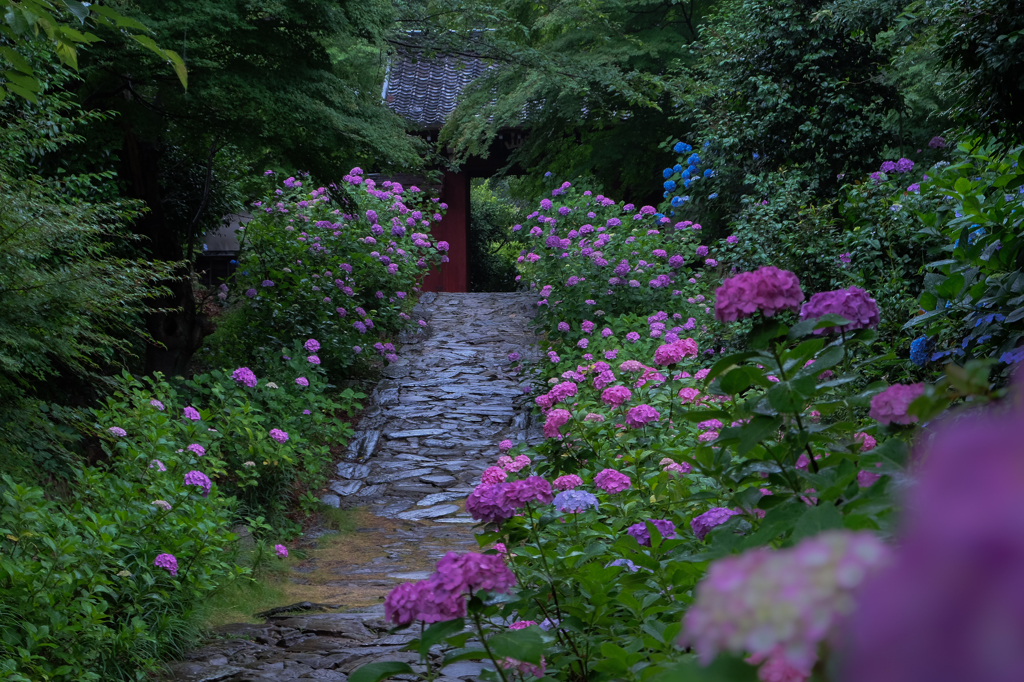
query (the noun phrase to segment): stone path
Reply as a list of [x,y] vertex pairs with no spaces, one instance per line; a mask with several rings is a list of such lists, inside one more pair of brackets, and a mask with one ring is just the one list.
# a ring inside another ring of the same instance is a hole
[[[387,368],[344,458],[321,500],[334,507],[362,507],[352,542],[341,540],[332,552],[318,552],[310,545],[309,558],[293,568],[294,593],[317,602],[363,608],[354,612],[275,617],[260,625],[238,624],[218,629],[234,639],[217,641],[190,654],[184,662],[173,665],[170,679],[186,682],[311,679],[344,681],[352,670],[375,660],[414,660],[414,655],[398,651],[412,636],[387,635],[381,600],[399,582],[426,578],[444,552],[476,549],[471,517],[464,511],[464,499],[479,481],[480,473],[497,459],[499,441],[534,442],[543,438],[539,425],[530,422],[530,402],[523,390],[530,380],[514,371],[507,355],[514,350],[525,359],[536,360],[537,352],[529,324],[533,313],[529,294],[511,293],[475,294],[426,293],[416,306],[415,315],[428,321],[427,331],[402,338],[401,360]],[[444,670],[447,681],[475,679],[481,664],[467,661]]]

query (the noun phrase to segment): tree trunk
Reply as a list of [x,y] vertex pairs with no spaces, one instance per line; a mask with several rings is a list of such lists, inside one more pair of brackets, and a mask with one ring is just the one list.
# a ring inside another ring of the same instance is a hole
[[[171,310],[150,313],[146,317],[146,329],[151,338],[146,348],[145,373],[161,372],[166,376],[187,375],[192,356],[201,346],[204,338],[212,331],[205,315],[198,312],[191,279],[191,263],[186,263],[179,272],[180,277],[162,283],[170,290],[170,295],[153,301],[152,307]],[[144,201],[149,210],[134,223],[133,231],[145,238],[144,247],[154,260],[181,261],[184,257],[180,235],[167,223],[162,204],[159,177],[159,149],[153,144],[139,140],[129,128],[121,152],[122,169],[121,176],[127,186],[129,196]]]

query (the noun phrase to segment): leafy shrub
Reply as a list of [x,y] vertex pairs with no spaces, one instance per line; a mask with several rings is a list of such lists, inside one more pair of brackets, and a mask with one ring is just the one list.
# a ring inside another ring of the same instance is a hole
[[[221,495],[215,482],[207,495],[200,487],[184,484],[187,472],[208,469],[209,462],[183,446],[204,439],[206,428],[124,395],[96,410],[97,434],[107,459],[104,464],[83,469],[75,479],[70,498],[60,501],[45,500],[42,488],[19,485],[7,476],[0,487],[0,609],[6,616],[1,640],[3,672],[15,680],[79,680],[136,679],[135,670],[150,668],[160,659],[182,651],[198,633],[191,618],[198,603],[222,584],[245,575],[230,562],[233,501]],[[175,572],[153,564],[161,554],[176,558]]]
[[372,179],[363,180],[359,168],[345,178],[352,194],[335,187],[304,191],[301,180],[289,178],[274,193],[254,204],[256,216],[245,226],[239,268],[234,277],[234,296],[244,312],[244,323],[235,336],[247,353],[280,344],[281,328],[319,340],[324,345],[320,357],[330,371],[337,372],[351,366],[362,351],[378,338],[386,341],[402,329],[415,324],[408,313],[414,303],[411,296],[423,274],[435,263],[447,261],[445,242],[430,243],[429,226],[447,206],[424,198],[418,189],[385,182],[379,190]]
[[1004,154],[983,147],[975,150],[964,144],[951,165],[941,168],[920,191],[931,199],[915,207],[915,215],[923,224],[921,234],[942,244],[939,260],[928,263],[924,289],[919,298],[921,313],[905,325],[926,332],[929,349],[927,361],[994,357],[1009,367],[1024,360],[1024,351],[1020,350],[1020,340],[1024,334],[1024,279],[1021,262],[1024,239],[1021,234],[1021,224],[1024,213],[1024,173],[1019,166],[1021,147]]

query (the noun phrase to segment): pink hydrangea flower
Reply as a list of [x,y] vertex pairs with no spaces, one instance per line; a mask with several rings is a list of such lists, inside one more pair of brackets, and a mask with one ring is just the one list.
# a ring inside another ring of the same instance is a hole
[[191,420],[196,421],[201,419],[200,413],[193,407],[189,406],[184,408],[183,412],[183,416]]
[[595,475],[594,480],[596,487],[610,494],[615,494],[623,491],[627,489],[631,486],[631,480],[628,476],[613,469],[606,468]]
[[686,463],[678,463],[669,458],[664,458],[658,462],[664,472],[669,473],[670,477],[677,478],[689,472],[692,468],[690,464]]
[[274,440],[280,443],[288,442],[290,436],[285,432],[279,429],[271,429],[269,432],[269,436]]
[[961,680],[1018,681],[1024,669],[1024,649],[1019,645],[1024,635],[1024,535],[1024,439],[1020,438],[1024,412],[1019,405],[1019,394],[986,412],[944,419],[929,437],[921,439],[915,458],[915,485],[908,487],[901,527],[896,537],[894,562],[864,587],[847,641],[851,642],[844,679],[853,682],[905,682],[909,680],[957,682]]
[[700,391],[694,388],[685,387],[679,390],[678,396],[682,399],[682,404],[690,404],[696,401],[700,395]]
[[649,423],[660,419],[660,414],[652,407],[645,404],[640,404],[628,410],[626,416],[626,424],[632,428],[639,428]]
[[153,563],[154,567],[162,568],[168,571],[171,576],[176,576],[178,571],[178,564],[175,556],[167,553],[162,553],[156,557]]
[[548,411],[543,429],[546,438],[560,438],[560,428],[570,421],[572,415],[569,411],[562,409],[555,409]]
[[530,466],[531,462],[530,458],[523,454],[519,454],[504,468],[508,471],[514,473]]
[[498,466],[491,466],[484,470],[481,476],[481,484],[491,485],[503,482],[507,479],[507,472]]
[[319,343],[316,339],[309,339],[304,343],[304,348],[310,353],[316,353],[321,347]]
[[514,447],[513,441],[506,439],[499,443],[498,447],[499,451],[503,453],[507,452]]
[[514,510],[509,501],[505,498],[504,489],[507,483],[500,483],[491,485],[483,484],[479,486],[471,493],[466,502],[466,510],[476,520],[488,523],[500,522],[509,518],[514,514]]
[[504,489],[505,497],[514,508],[519,508],[531,502],[535,502],[543,505],[550,504],[554,496],[552,492],[550,483],[544,478],[537,476],[531,476],[525,479],[513,481],[507,484]]
[[585,416],[583,421],[586,422],[601,423],[605,421],[604,415],[598,413],[594,413],[590,412]]
[[295,383],[300,386],[307,387],[309,384],[309,380],[304,377],[300,377],[296,378]]
[[[825,531],[807,539],[788,549],[774,550],[759,548],[713,562],[694,592],[694,601],[684,617],[684,631],[679,644],[692,646],[703,664],[707,664],[721,652],[750,653],[752,663],[773,660],[770,668],[758,676],[763,680],[781,671],[780,661],[807,676],[816,662],[819,643],[837,630],[844,617],[853,610],[855,593],[868,576],[886,563],[891,552],[872,532]],[[908,676],[901,680],[937,679],[923,676]],[[877,634],[897,632],[882,626]]]
[[568,474],[556,478],[552,483],[552,487],[558,490],[563,491],[571,490],[583,485],[582,479],[577,474]]
[[698,539],[703,540],[709,531],[713,528],[724,523],[731,517],[740,513],[732,509],[718,507],[710,509],[702,514],[695,517],[691,520],[691,528]]
[[184,485],[189,486],[197,486],[201,488],[203,497],[207,497],[211,489],[212,484],[209,478],[203,473],[199,471],[193,470],[185,474],[184,479]]
[[429,623],[451,620],[466,615],[466,602],[461,596],[449,594],[442,589],[438,589],[437,583],[431,580],[414,583],[404,583],[399,585],[390,592],[385,599],[385,618],[398,625],[406,625],[418,621]]
[[909,385],[895,384],[872,398],[869,416],[882,424],[888,424],[892,423],[905,425],[917,422],[919,417],[907,413],[910,404],[924,393],[925,387],[923,383]]
[[799,285],[799,280],[792,272],[781,270],[773,266],[764,266],[753,272],[746,272],[725,280],[716,291],[715,316],[719,321],[730,322],[749,317],[759,310],[767,317],[772,317],[778,312],[786,309],[797,310],[805,296]]
[[867,452],[875,448],[878,442],[871,435],[864,432],[860,432],[854,435],[854,441],[860,444],[860,452]]
[[815,330],[815,334],[831,333],[877,327],[880,320],[877,303],[863,289],[853,286],[846,289],[816,293],[801,307],[800,314],[801,319],[816,319],[828,314],[836,314],[850,320],[851,324],[840,327],[831,327]]
[[619,406],[628,401],[632,398],[632,393],[626,386],[613,386],[605,389],[602,393],[601,399],[605,404]]
[[287,547],[281,544],[277,544],[274,546],[275,554],[280,558],[287,558],[289,555]]
[[430,579],[437,582],[438,587],[452,595],[460,595],[482,590],[507,594],[516,583],[515,575],[508,569],[502,557],[495,555],[488,555],[472,552],[460,555],[449,551],[437,564],[435,576]]
[[198,444],[190,444],[185,448],[200,457],[205,456],[206,452],[204,447]]

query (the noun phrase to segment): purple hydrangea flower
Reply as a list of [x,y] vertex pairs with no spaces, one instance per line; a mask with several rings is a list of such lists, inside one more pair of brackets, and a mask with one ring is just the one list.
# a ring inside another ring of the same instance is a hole
[[[645,546],[651,546],[651,536],[646,524],[641,522],[630,526],[627,530],[627,534],[635,538],[640,545]],[[675,526],[671,521],[662,519],[649,519],[649,522],[656,528],[663,539],[672,539],[677,536]]]
[[280,443],[286,443],[289,439],[289,435],[285,432],[279,429],[271,429],[269,432],[269,436],[276,441]]
[[247,367],[241,367],[234,370],[231,376],[236,383],[239,383],[251,388],[257,386],[257,378],[253,372]]
[[707,533],[714,527],[723,524],[731,517],[741,513],[727,508],[715,507],[700,515],[695,517],[691,521],[691,528],[698,539],[703,540]]
[[848,325],[815,330],[815,334],[830,333],[877,327],[880,321],[879,310],[876,302],[862,289],[852,286],[850,288],[833,291],[816,293],[801,307],[800,314],[801,319],[816,319],[827,314],[839,315],[852,322]]
[[197,486],[203,489],[202,496],[207,497],[210,491],[212,483],[208,477],[203,473],[199,471],[194,470],[185,474],[184,479],[184,485],[189,486]]
[[124,429],[119,427],[114,426],[107,429],[113,436],[118,437],[124,437],[128,434]]
[[162,568],[168,571],[171,576],[177,576],[178,566],[176,558],[170,554],[165,553],[157,555],[153,563],[154,567]]
[[183,409],[183,416],[193,421],[198,421],[202,418],[200,414],[194,407],[188,406]]

